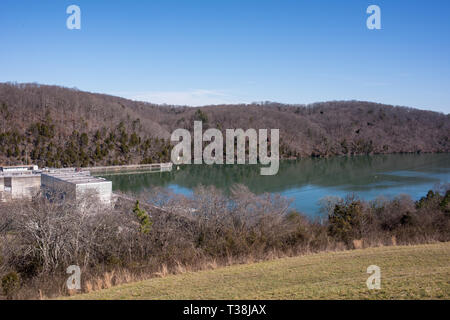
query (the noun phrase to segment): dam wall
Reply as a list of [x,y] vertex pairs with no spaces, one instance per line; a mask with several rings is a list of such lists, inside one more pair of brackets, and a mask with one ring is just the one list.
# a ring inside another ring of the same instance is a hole
[[34,196],[40,191],[41,183],[41,178],[40,174],[21,174],[17,175],[8,175],[0,176],[0,201],[5,202],[3,201],[25,199],[30,200]]
[[97,196],[100,201],[105,204],[110,204],[112,197],[112,182],[105,179],[91,176],[89,171],[79,171],[71,169],[64,169],[60,170],[51,170],[42,173],[41,180],[42,187],[47,188],[64,195],[67,199],[78,200],[86,198],[89,195]]

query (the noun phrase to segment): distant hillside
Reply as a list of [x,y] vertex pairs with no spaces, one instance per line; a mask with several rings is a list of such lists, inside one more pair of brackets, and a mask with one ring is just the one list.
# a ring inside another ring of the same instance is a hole
[[31,84],[16,84],[2,83],[0,87],[0,163],[13,164],[31,162],[49,166],[81,166],[169,161],[171,145],[169,141],[171,132],[177,128],[193,129],[193,120],[203,120],[204,128],[213,127],[223,130],[230,128],[280,128],[281,155],[286,158],[298,157],[408,152],[450,152],[450,116],[434,112],[359,101],[337,101],[303,105],[286,105],[277,103],[207,106],[200,108],[159,105],[134,101],[107,95],[90,93],[62,87]]

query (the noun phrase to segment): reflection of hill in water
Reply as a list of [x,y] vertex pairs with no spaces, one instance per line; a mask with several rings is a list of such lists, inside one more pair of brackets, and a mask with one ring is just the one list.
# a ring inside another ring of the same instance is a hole
[[[437,174],[444,173],[448,178],[450,167],[450,154],[424,154],[420,155],[404,154],[392,155],[361,156],[351,157],[336,157],[325,159],[306,159],[295,161],[282,161],[277,176],[261,176],[259,167],[255,165],[217,165],[213,166],[203,165],[187,165],[170,173],[152,173],[114,176],[104,176],[113,181],[113,189],[128,192],[138,192],[153,186],[163,186],[176,185],[190,189],[200,185],[214,185],[220,189],[227,190],[234,184],[239,183],[246,184],[254,193],[271,192],[281,192],[293,188],[300,188],[306,185],[313,185],[321,187],[331,187],[340,186],[352,191],[387,188],[393,185],[426,183],[439,181]],[[419,173],[414,175],[413,171]]]

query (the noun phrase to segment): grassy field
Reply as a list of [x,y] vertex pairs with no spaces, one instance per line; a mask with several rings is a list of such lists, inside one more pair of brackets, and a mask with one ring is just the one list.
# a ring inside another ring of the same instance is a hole
[[[233,266],[212,270],[168,276],[119,286],[109,289],[70,297],[74,299],[450,299],[450,242],[427,245],[385,247],[339,252],[322,253],[251,264]],[[381,269],[381,290],[367,290],[366,281],[369,276],[366,272],[368,265],[378,265]]]

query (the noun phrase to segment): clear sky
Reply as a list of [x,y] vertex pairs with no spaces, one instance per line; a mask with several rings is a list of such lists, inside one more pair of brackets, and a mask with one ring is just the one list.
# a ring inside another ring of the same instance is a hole
[[[337,0],[271,0],[133,0],[96,1],[92,0],[44,0],[0,0],[0,81],[33,82],[59,85],[153,102],[195,105],[263,101],[267,100],[289,103],[309,103],[319,101],[356,99],[408,106],[450,113],[450,1],[400,0],[381,1]],[[370,30],[366,27],[367,7],[373,3],[381,8],[381,30]],[[70,30],[65,26],[68,15],[65,8],[76,3],[81,9],[81,30]]]

